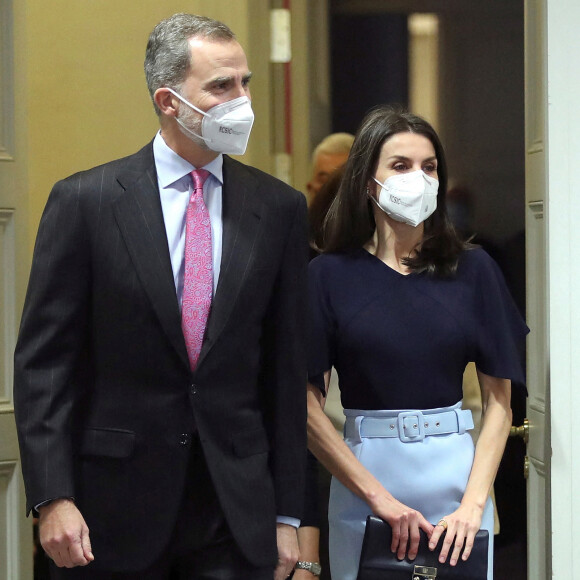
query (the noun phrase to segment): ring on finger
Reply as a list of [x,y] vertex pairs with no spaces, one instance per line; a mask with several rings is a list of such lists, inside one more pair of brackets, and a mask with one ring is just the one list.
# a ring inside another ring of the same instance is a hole
[[443,527],[445,531],[447,530],[448,526],[448,525],[445,519],[440,519],[437,525]]

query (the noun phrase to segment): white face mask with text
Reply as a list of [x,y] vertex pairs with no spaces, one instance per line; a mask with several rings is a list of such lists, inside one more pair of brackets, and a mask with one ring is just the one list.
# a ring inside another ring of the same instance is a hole
[[201,127],[201,136],[194,132],[178,118],[175,119],[187,132],[205,141],[209,149],[218,153],[241,155],[245,153],[254,119],[254,115],[249,98],[244,96],[219,104],[205,112],[193,105],[172,89],[167,87],[169,91],[185,104],[203,116]]
[[374,181],[382,187],[377,200],[371,196],[379,208],[395,220],[416,227],[432,215],[437,206],[437,196],[439,181],[425,174],[421,169],[413,172],[390,176],[383,184],[373,177]]

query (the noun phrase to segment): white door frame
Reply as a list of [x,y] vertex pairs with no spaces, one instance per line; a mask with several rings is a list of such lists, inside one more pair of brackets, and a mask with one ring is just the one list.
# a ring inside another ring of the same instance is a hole
[[548,201],[546,207],[547,231],[547,253],[549,365],[549,384],[551,412],[551,554],[552,578],[560,579],[577,577],[580,566],[580,487],[580,430],[575,429],[578,422],[574,412],[580,408],[580,260],[578,253],[580,246],[580,229],[575,209],[580,197],[578,174],[580,159],[580,37],[578,29],[580,22],[580,4],[575,0],[544,0],[546,9],[545,26],[547,43],[547,113]]

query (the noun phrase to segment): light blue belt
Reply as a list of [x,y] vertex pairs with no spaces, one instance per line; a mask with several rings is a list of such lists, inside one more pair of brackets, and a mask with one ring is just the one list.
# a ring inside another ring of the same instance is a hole
[[398,437],[403,442],[411,442],[422,441],[426,436],[441,435],[454,433],[463,434],[468,430],[473,429],[474,425],[471,411],[458,408],[453,410],[443,411],[417,410],[400,412],[391,416],[378,417],[361,415],[346,417],[344,430],[345,438],[373,438]]

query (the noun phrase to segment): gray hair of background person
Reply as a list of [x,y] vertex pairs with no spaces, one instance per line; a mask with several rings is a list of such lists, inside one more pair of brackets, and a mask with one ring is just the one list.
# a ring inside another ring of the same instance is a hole
[[313,151],[312,158],[312,164],[315,164],[317,156],[321,154],[327,154],[331,155],[340,154],[348,154],[354,141],[354,135],[344,132],[337,132],[329,135],[322,140]]
[[338,192],[328,212],[324,227],[324,251],[331,252],[360,248],[370,239],[376,228],[372,204],[369,195],[369,185],[373,181],[383,144],[397,133],[414,133],[424,136],[432,143],[437,160],[438,182],[437,209],[425,222],[423,239],[415,257],[403,259],[406,266],[417,272],[425,271],[440,276],[452,275],[457,267],[458,256],[467,246],[461,242],[446,212],[447,170],[444,149],[436,132],[427,121],[399,107],[388,105],[381,105],[369,110],[357,132],[345,169],[345,173]]
[[169,87],[179,91],[191,64],[191,53],[188,41],[193,37],[200,37],[217,41],[230,41],[235,40],[235,34],[227,25],[207,17],[182,13],[178,13],[160,22],[153,30],[148,39],[144,68],[149,92],[157,115],[161,114],[153,99],[154,92],[161,87]]

